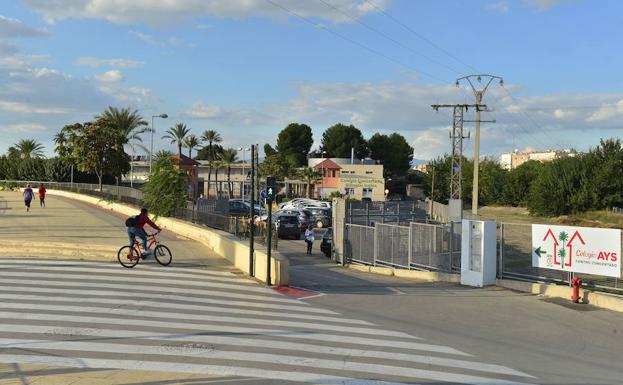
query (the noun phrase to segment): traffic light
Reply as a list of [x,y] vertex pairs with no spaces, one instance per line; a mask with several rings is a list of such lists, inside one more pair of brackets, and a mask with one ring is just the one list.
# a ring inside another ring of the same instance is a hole
[[266,182],[266,198],[267,202],[273,202],[275,196],[276,186],[276,181],[275,177],[267,177]]

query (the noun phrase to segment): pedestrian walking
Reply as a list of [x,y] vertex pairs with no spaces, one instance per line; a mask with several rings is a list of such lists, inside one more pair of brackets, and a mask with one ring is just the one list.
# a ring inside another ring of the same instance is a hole
[[34,193],[29,183],[27,185],[23,192],[24,203],[25,203],[27,213],[29,211],[31,202],[34,196]]
[[45,208],[45,201],[46,191],[47,191],[43,184],[41,184],[38,191],[40,202],[40,206],[41,208]]
[[312,246],[315,239],[315,235],[311,225],[306,230],[304,236],[305,236],[305,240],[307,247],[307,254],[310,255],[312,254]]

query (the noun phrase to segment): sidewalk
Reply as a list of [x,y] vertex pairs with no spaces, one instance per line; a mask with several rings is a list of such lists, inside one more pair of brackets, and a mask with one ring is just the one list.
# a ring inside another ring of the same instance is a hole
[[[106,211],[92,205],[52,195],[46,196],[46,207],[40,209],[38,199],[33,201],[30,212],[26,211],[20,192],[0,191],[0,241],[4,247],[0,249],[1,256],[34,256],[50,258],[95,260],[102,261],[116,261],[118,249],[129,242],[127,235],[124,216]],[[159,240],[172,250],[174,257],[174,264],[189,264],[231,267],[228,261],[217,255],[200,243],[190,240],[164,230],[159,236]],[[152,260],[147,260],[148,263],[156,263]]]

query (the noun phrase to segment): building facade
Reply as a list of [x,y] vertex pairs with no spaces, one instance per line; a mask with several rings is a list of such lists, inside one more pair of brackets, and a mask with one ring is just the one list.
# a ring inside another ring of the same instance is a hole
[[314,192],[314,197],[323,199],[328,198],[334,192],[338,192],[344,196],[349,198],[356,199],[368,198],[374,201],[381,201],[385,199],[385,181],[383,175],[383,166],[370,159],[362,160],[356,160],[336,158],[321,159],[313,158],[309,160],[308,165],[319,171],[322,177],[320,181],[315,185]]
[[561,150],[557,150],[537,151],[520,153],[516,152],[504,154],[500,155],[500,164],[504,169],[510,170],[518,167],[528,161],[533,160],[541,162],[548,162],[560,158],[570,156],[577,156],[577,151],[570,149],[565,149]]

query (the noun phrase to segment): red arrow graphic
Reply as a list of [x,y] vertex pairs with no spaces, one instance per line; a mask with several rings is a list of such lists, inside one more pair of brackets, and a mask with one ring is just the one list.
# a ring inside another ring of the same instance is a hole
[[554,250],[553,254],[554,258],[554,264],[555,264],[559,265],[560,263],[557,259],[557,249],[559,245],[559,243],[556,237],[551,229],[548,229],[547,233],[543,239],[543,241],[545,241],[551,236],[552,239],[554,243]]
[[580,241],[582,245],[585,245],[585,242],[577,230],[575,232],[569,241],[568,240],[567,246],[569,249],[569,254],[568,263],[565,263],[565,266],[569,266],[569,268],[572,264],[572,257],[573,253],[572,252],[573,248],[572,244],[576,238]]

